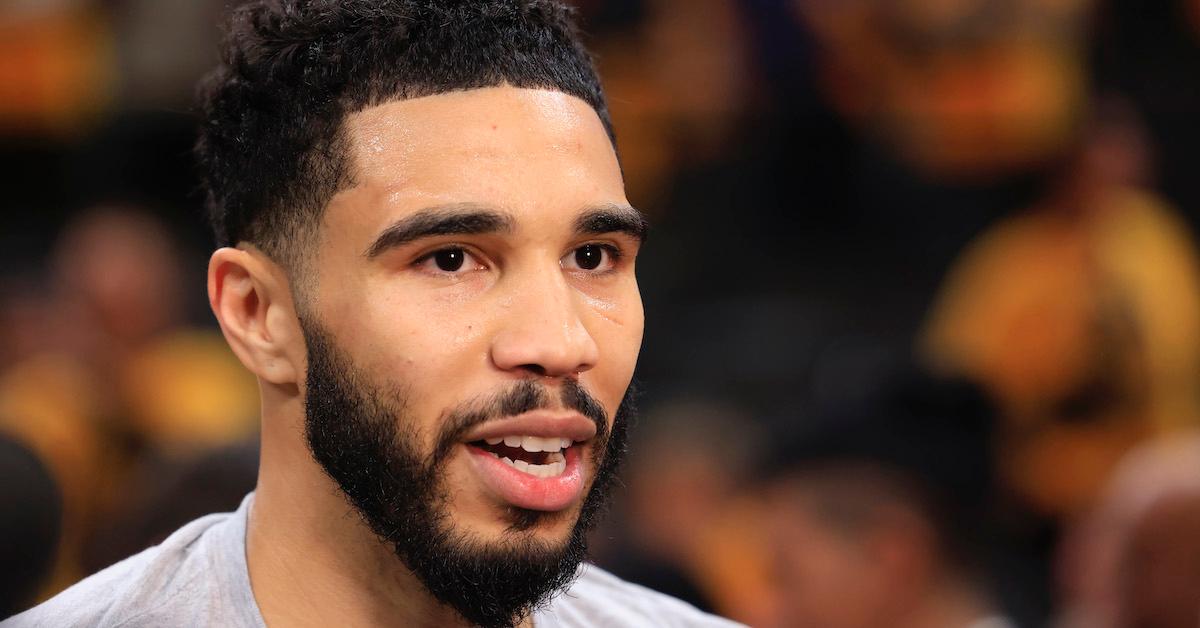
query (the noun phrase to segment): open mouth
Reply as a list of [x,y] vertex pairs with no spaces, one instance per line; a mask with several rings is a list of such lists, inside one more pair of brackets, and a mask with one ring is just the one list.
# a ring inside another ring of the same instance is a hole
[[515,469],[536,477],[549,478],[560,476],[566,470],[566,451],[575,443],[569,438],[510,435],[510,436],[489,438],[472,442],[468,444],[493,456]]

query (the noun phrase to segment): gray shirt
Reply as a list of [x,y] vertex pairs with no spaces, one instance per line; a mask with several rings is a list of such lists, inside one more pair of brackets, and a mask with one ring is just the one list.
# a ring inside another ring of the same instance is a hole
[[[246,521],[254,493],[249,494],[236,512],[210,515],[186,524],[162,543],[88,577],[43,604],[0,623],[1,628],[48,627],[216,626],[259,628],[265,626],[251,589],[245,555]],[[620,579],[592,565],[582,565],[579,580],[532,617],[536,628],[560,628],[591,626],[691,626],[725,628],[736,624],[701,612],[683,602]]]

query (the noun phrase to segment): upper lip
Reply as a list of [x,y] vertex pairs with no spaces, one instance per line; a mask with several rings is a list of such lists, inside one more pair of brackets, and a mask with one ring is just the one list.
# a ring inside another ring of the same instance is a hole
[[539,410],[489,421],[468,432],[464,440],[468,443],[493,438],[515,435],[525,436],[567,438],[575,442],[585,441],[594,437],[597,429],[593,421],[576,412],[559,412]]

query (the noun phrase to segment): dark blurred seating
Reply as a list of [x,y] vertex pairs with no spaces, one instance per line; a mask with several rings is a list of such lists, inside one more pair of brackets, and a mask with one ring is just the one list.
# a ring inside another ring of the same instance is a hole
[[59,491],[49,470],[30,449],[7,436],[0,436],[0,538],[5,539],[0,545],[0,620],[32,605],[53,565],[61,529],[62,505]]
[[125,494],[109,519],[101,523],[83,558],[85,571],[93,572],[159,543],[186,523],[205,515],[236,510],[244,496],[254,489],[257,479],[259,446],[256,438],[242,443],[195,452],[187,455],[162,455],[147,457],[130,475]]

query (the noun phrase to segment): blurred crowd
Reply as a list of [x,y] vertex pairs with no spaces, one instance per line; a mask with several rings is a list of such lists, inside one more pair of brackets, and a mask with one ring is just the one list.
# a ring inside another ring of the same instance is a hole
[[[1200,247],[1200,3],[1193,0],[575,0],[608,93],[630,200],[652,218],[653,232],[638,264],[648,323],[638,374],[641,407],[623,488],[592,544],[594,560],[617,574],[753,625],[828,628],[920,627],[1193,628],[1200,625]],[[224,344],[204,301],[204,275],[210,247],[190,160],[193,85],[214,62],[224,0],[10,0],[0,6],[0,171],[7,177],[0,221],[0,530],[4,530],[1,617],[155,542],[196,515],[234,508],[256,481],[257,388]]]

